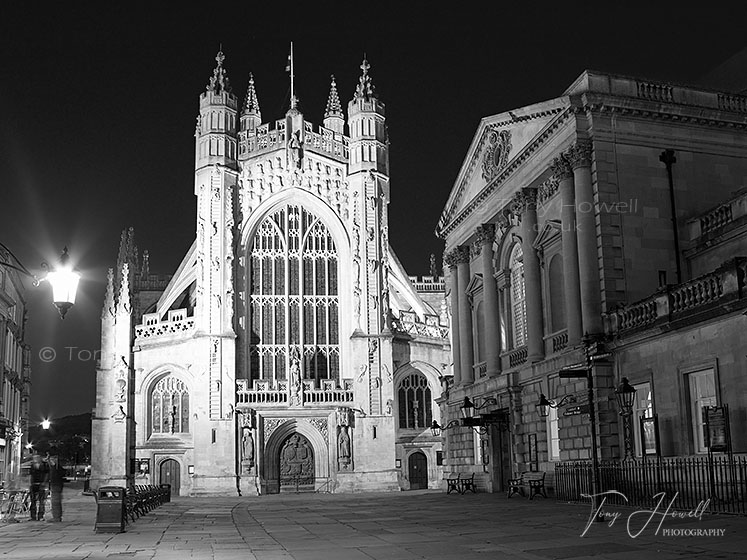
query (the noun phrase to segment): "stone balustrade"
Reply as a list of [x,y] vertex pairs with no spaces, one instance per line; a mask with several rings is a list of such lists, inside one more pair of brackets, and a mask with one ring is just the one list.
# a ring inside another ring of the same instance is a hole
[[[269,123],[264,124],[251,131],[243,131],[239,133],[239,141],[242,148],[241,154],[246,154],[276,149],[285,145],[286,139],[285,120],[280,120],[275,123],[275,128],[270,128]],[[349,156],[349,149],[347,137],[321,126],[318,131],[314,131],[311,123],[305,121],[304,136],[304,149],[329,154],[339,159],[347,160]]]
[[161,320],[158,313],[144,314],[142,320],[142,324],[135,326],[135,335],[136,339],[151,339],[159,337],[185,333],[194,329],[195,325],[195,320],[193,316],[187,317],[187,309],[169,310],[166,321]]
[[708,312],[718,311],[719,306],[724,306],[723,312],[727,312],[734,307],[727,305],[734,301],[747,299],[746,285],[747,267],[747,257],[736,257],[727,261],[714,271],[685,283],[673,286],[667,286],[644,300],[622,307],[610,312],[606,315],[606,330],[612,335],[653,327]]
[[435,315],[426,314],[423,321],[420,320],[415,312],[405,311],[401,311],[399,318],[392,318],[392,330],[395,332],[417,336],[444,339],[449,339],[449,329],[448,325],[440,324],[439,317]]
[[733,198],[697,217],[687,221],[687,228],[690,240],[694,241],[701,237],[716,231],[725,226],[740,219],[744,219],[747,214],[747,189],[744,189]]
[[322,405],[327,406],[354,402],[353,380],[344,379],[341,386],[334,380],[319,380],[318,385],[315,380],[302,380],[301,387],[297,390],[285,380],[278,381],[264,380],[254,380],[252,387],[250,389],[248,380],[241,379],[236,381],[237,387],[237,403],[268,406],[305,406]]

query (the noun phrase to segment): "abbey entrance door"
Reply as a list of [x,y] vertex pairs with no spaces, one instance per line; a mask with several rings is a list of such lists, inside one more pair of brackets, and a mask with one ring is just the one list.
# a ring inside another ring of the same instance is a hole
[[279,456],[279,484],[280,492],[299,492],[314,491],[315,474],[313,449],[309,441],[302,434],[292,434],[281,446]]
[[178,496],[180,488],[180,465],[175,459],[167,459],[161,463],[159,473],[159,484],[171,484],[171,496]]
[[410,483],[410,489],[424,489],[428,488],[428,480],[427,459],[424,453],[417,451],[409,456],[408,474]]

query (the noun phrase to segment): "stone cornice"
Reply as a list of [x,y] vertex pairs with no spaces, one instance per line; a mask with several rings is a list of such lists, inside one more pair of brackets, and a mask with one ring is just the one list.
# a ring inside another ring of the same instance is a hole
[[440,238],[445,239],[450,233],[482,204],[489,196],[503,185],[509,176],[526,162],[574,113],[574,109],[570,107],[562,107],[547,112],[557,114],[557,117],[553,120],[530,142],[490,181],[460,213],[455,216],[456,206],[460,199],[472,174],[473,170],[480,158],[482,143],[474,149],[470,163],[469,170],[463,177],[455,196],[451,198],[449,209],[444,212],[441,217],[435,233]]

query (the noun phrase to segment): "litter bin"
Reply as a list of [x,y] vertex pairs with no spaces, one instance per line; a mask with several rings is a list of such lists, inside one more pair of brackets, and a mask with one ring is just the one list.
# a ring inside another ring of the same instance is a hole
[[159,485],[162,490],[166,490],[165,498],[163,503],[170,502],[171,494],[171,485],[166,483]]
[[100,488],[97,494],[97,512],[95,526],[95,532],[113,532],[117,533],[124,532],[126,508],[126,489],[122,487],[116,487],[109,486]]

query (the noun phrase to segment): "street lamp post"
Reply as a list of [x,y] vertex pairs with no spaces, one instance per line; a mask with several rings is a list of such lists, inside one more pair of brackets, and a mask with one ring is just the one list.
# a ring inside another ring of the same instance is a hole
[[[0,246],[7,255],[7,260],[0,260],[0,266],[14,270],[32,279],[34,286],[38,286],[46,280],[52,287],[53,302],[59,312],[60,316],[63,320],[67,312],[74,304],[80,275],[71,265],[67,247],[64,248],[59,260],[60,267],[50,268],[46,262],[41,265],[47,272],[44,277],[39,278],[28,270],[8,247],[0,242]],[[6,257],[1,253],[0,257]]]
[[631,419],[635,397],[636,389],[630,385],[627,378],[623,377],[620,384],[615,391],[618,404],[623,421],[624,458],[625,460],[633,457],[633,451],[631,427]]

